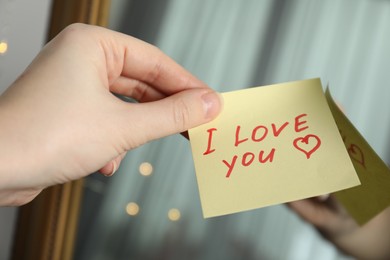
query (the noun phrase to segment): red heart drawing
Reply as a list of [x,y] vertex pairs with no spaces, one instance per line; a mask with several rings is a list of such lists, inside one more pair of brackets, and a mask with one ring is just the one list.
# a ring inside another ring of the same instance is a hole
[[[313,153],[320,147],[321,143],[321,141],[319,137],[315,135],[311,134],[309,134],[304,137],[296,138],[293,143],[294,147],[299,150],[306,154],[307,159],[309,159],[312,153]],[[314,141],[311,141],[309,144],[309,139]]]
[[352,159],[356,162],[360,164],[365,168],[365,160],[363,152],[360,147],[354,144],[351,144],[347,150],[351,158]]

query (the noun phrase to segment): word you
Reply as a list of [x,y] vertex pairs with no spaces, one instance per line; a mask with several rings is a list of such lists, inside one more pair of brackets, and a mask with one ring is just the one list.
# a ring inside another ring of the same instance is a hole
[[[292,122],[287,121],[280,125],[277,125],[273,123],[269,126],[263,125],[258,125],[251,129],[251,134],[248,136],[242,136],[241,131],[242,126],[238,125],[235,128],[235,134],[233,138],[233,148],[249,142],[257,143],[261,142],[270,136],[277,138],[284,132],[287,127],[291,124],[295,133],[298,133],[309,129],[306,118],[308,114],[300,114],[293,118]],[[252,152],[248,151],[240,155],[236,154],[229,160],[222,159],[222,163],[227,167],[226,179],[230,177],[236,165],[240,163],[242,166],[247,167],[256,162],[261,164],[272,163],[277,149],[274,147],[269,151],[260,150],[256,154]],[[292,143],[294,147],[305,155],[308,160],[314,152],[321,146],[321,140],[317,135],[309,134],[308,135],[294,139]],[[203,154],[205,157],[217,151],[217,149],[213,145],[213,137],[217,134],[218,130],[217,128],[207,128],[208,138],[207,147]]]

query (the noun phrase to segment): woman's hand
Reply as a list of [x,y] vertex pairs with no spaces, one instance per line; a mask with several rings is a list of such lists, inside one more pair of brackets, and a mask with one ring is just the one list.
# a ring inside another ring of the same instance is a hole
[[[26,70],[0,98],[0,143],[2,147],[0,151],[0,205],[18,205],[26,203],[31,200],[45,187],[77,179],[99,170],[106,175],[114,173],[127,151],[154,139],[181,132],[214,119],[221,109],[220,96],[181,67],[155,47],[129,36],[98,27],[79,24],[75,24],[68,27],[47,45]],[[140,103],[125,103],[111,93],[131,97]]]
[[331,242],[343,252],[358,259],[377,260],[386,260],[390,259],[390,208],[386,209],[363,226],[359,226],[355,221],[342,206],[332,195],[328,197],[317,197],[289,203],[289,207],[305,220],[315,226],[323,236]]

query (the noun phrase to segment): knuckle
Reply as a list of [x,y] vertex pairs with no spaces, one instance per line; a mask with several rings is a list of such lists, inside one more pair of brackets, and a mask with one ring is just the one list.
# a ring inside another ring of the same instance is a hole
[[174,123],[178,128],[182,130],[186,130],[188,128],[190,121],[191,112],[189,106],[181,99],[174,102],[173,109],[173,117]]
[[74,50],[74,49],[78,50],[84,46],[84,51],[90,48],[91,39],[93,38],[93,31],[91,27],[87,27],[87,25],[81,24],[76,24],[69,25],[60,32],[52,41],[56,44],[65,48]]
[[87,27],[86,25],[79,23],[73,23],[64,28],[61,33],[62,36],[68,38],[76,38],[80,37],[86,33]]
[[137,81],[135,86],[133,90],[132,91],[131,96],[138,101],[143,101],[147,95],[148,87],[146,84],[140,81]]
[[153,84],[158,81],[162,73],[162,63],[158,60],[154,65],[147,75],[147,82],[151,82],[149,83]]
[[151,48],[155,50],[155,58],[153,62],[152,61],[153,65],[151,68],[148,73],[146,73],[146,81],[152,84],[158,81],[162,75],[164,73],[162,73],[164,69],[164,64],[163,59],[164,55],[163,53],[158,47],[151,45]]

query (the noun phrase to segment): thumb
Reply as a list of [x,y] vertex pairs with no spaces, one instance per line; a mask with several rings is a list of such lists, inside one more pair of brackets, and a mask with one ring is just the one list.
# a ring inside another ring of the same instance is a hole
[[221,95],[209,89],[192,89],[182,91],[160,100],[152,102],[144,103],[132,104],[130,116],[134,123],[137,127],[128,131],[131,139],[139,144],[145,143],[149,141],[176,133],[182,132],[194,127],[208,122],[212,120],[218,115],[222,108],[222,99]]

